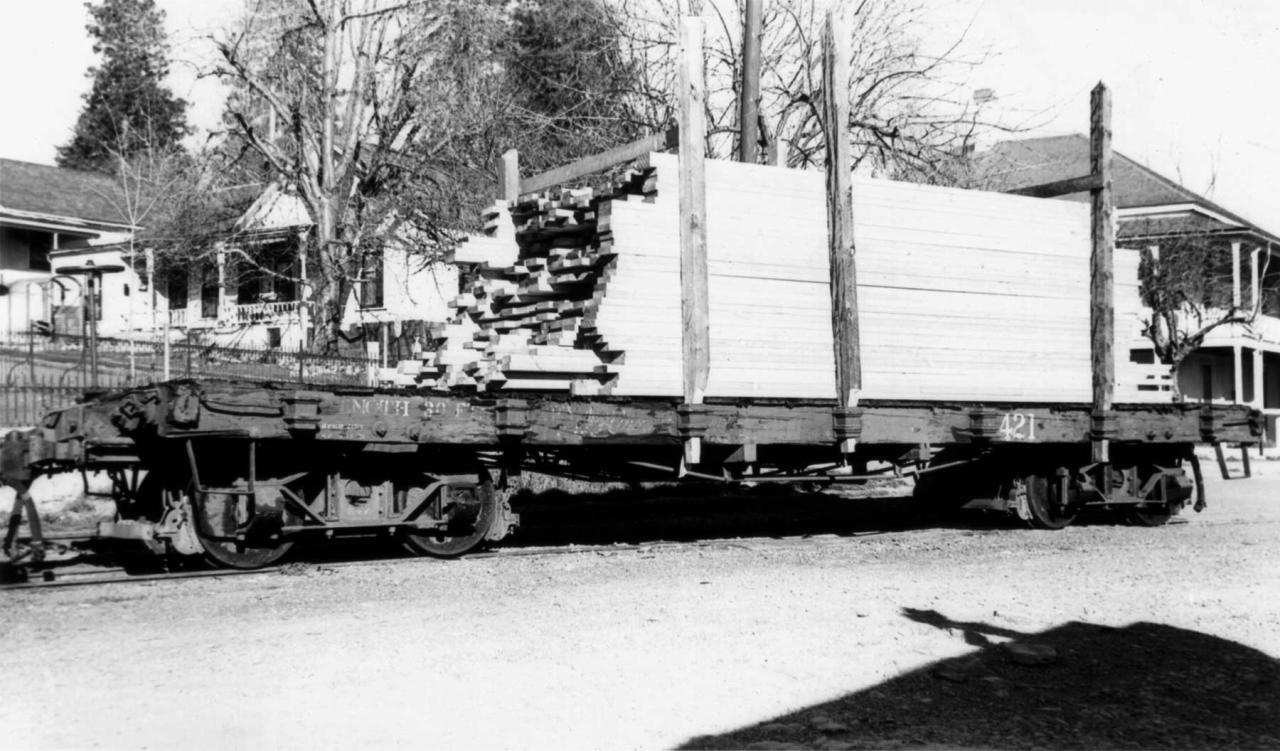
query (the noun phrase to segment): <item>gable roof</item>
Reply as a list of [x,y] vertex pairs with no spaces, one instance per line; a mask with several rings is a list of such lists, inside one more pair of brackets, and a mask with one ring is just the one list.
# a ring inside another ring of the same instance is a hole
[[294,190],[285,188],[278,182],[273,182],[264,187],[258,186],[260,192],[250,205],[234,223],[233,232],[243,234],[310,227],[312,223],[302,200]]
[[109,176],[8,159],[0,159],[0,209],[46,216],[51,216],[127,228],[129,223],[121,215],[116,198],[121,190]]
[[[1279,238],[1240,216],[1117,151],[1113,151],[1113,191],[1116,207],[1121,210],[1125,225],[1121,229],[1121,236],[1147,236],[1159,234],[1199,234],[1235,232],[1253,232],[1273,242],[1280,242]],[[1087,175],[1090,170],[1090,140],[1080,133],[997,143],[977,160],[978,173],[991,190],[1007,191]],[[1082,201],[1090,199],[1087,192],[1062,197]],[[1143,212],[1142,209],[1167,208],[1167,212]]]

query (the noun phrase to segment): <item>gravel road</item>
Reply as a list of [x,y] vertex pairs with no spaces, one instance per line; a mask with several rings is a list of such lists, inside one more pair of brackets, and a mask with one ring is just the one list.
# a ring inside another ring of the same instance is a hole
[[838,528],[801,537],[749,538],[546,556],[527,555],[454,561],[400,560],[339,567],[318,563],[294,564],[287,573],[3,594],[0,667],[6,693],[0,713],[0,748],[213,749],[443,748],[448,749],[816,748],[1278,748],[1280,738],[1280,465],[1265,462],[1254,480],[1211,481],[1209,510],[1158,530],[1093,523],[1051,533],[975,524],[884,531],[871,524],[847,526],[848,510],[834,514]]

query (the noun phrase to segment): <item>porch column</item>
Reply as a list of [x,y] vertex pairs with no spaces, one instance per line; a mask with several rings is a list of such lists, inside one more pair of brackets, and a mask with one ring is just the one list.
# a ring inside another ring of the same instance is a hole
[[1232,347],[1233,353],[1233,394],[1232,403],[1239,404],[1243,403],[1243,374],[1242,370],[1243,360],[1242,346],[1237,344]]
[[308,341],[308,314],[309,282],[307,262],[307,230],[303,230],[296,235],[299,261],[299,279],[295,295],[297,302],[297,311],[300,341],[299,348],[304,347]]
[[1256,311],[1260,311],[1260,283],[1261,285],[1259,260],[1262,252],[1262,246],[1258,245],[1253,248],[1250,255],[1251,261],[1251,286],[1250,309]]
[[1252,349],[1252,368],[1253,394],[1254,398],[1251,403],[1254,408],[1261,409],[1265,406],[1265,381],[1263,376],[1264,358],[1264,352],[1259,348]]
[[217,290],[218,297],[217,302],[217,315],[216,320],[220,323],[228,322],[231,318],[230,302],[226,287],[226,253],[224,247],[220,245],[216,252],[216,262],[218,279]]
[[[1242,306],[1241,291],[1241,241],[1232,241],[1231,245],[1232,263],[1232,306],[1238,309]],[[1237,363],[1240,357],[1237,353]]]

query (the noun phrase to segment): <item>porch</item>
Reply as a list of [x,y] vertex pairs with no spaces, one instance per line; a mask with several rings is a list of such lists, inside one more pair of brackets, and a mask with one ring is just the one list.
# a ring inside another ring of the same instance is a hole
[[1230,346],[1212,346],[1199,349],[1183,361],[1178,371],[1178,386],[1187,400],[1218,404],[1244,404],[1262,411],[1266,419],[1266,445],[1277,446],[1277,430],[1280,419],[1280,345],[1238,343]]

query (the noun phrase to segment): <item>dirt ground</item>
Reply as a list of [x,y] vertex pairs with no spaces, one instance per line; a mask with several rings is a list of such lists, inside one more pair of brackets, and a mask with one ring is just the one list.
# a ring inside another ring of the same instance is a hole
[[[1280,462],[1266,462],[1253,480],[1210,481],[1210,509],[1158,530],[1095,523],[1044,533],[976,521],[920,528],[891,515],[861,514],[856,500],[820,499],[831,511],[778,527],[804,535],[752,538],[726,518],[690,528],[642,513],[632,518],[642,537],[722,539],[695,545],[653,544],[642,549],[464,559],[459,561],[389,560],[350,567],[301,562],[277,573],[215,579],[2,593],[0,748],[207,749],[439,748],[443,749],[860,748],[1280,748]],[[524,512],[537,541],[537,520]]]

